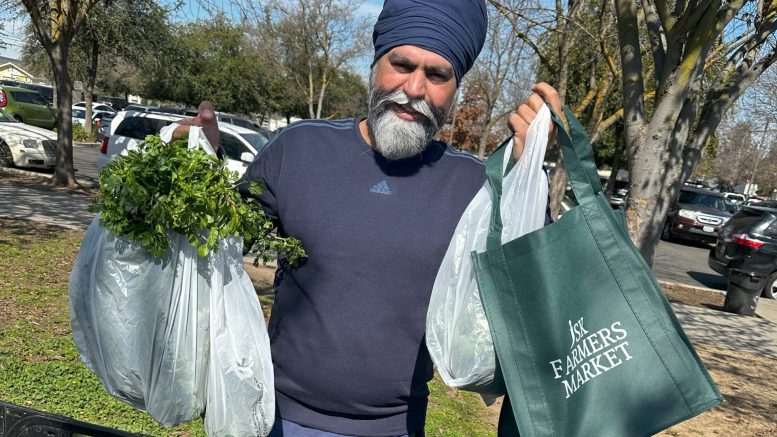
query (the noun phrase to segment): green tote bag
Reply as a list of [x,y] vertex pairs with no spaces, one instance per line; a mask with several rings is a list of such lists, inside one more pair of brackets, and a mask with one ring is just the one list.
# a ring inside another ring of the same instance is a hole
[[499,365],[510,400],[512,417],[503,417],[500,432],[504,435],[614,437],[648,436],[718,405],[723,398],[685,335],[651,271],[628,237],[621,211],[613,210],[602,192],[589,141],[580,123],[566,110],[571,136],[564,128],[557,115],[552,113],[569,178],[579,204],[552,224],[504,244],[500,243],[501,223],[499,203],[501,191],[503,153],[493,153],[487,163],[488,179],[492,187],[492,215],[486,252],[472,254],[480,294],[491,331]]

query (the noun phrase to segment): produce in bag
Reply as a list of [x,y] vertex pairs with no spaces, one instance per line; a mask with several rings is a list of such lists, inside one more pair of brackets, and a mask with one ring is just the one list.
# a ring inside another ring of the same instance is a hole
[[[496,375],[496,357],[487,319],[482,304],[472,265],[470,253],[485,251],[491,215],[491,188],[487,180],[465,210],[458,223],[435,280],[428,310],[426,325],[426,341],[429,352],[443,380],[448,386],[489,395],[504,394],[504,388],[500,375]],[[503,180],[502,202],[500,208],[503,220],[502,242],[510,241],[544,226],[548,195],[548,179],[542,167],[547,144],[551,117],[547,107],[543,107],[529,127],[522,155]],[[504,148],[505,172],[512,153],[512,143]]]
[[236,178],[213,153],[200,129],[192,126],[189,140],[164,143],[159,136],[149,136],[137,149],[111,163],[100,175],[100,192],[93,208],[98,214],[88,229],[71,276],[69,287],[74,340],[84,361],[96,374],[111,395],[147,412],[166,427],[199,417],[206,410],[206,427],[210,435],[267,435],[274,420],[274,392],[269,343],[262,313],[252,284],[242,267],[243,238],[259,239],[262,246],[274,249],[294,263],[304,254],[297,239],[280,239],[269,234],[272,225],[255,202],[241,198],[231,181]]

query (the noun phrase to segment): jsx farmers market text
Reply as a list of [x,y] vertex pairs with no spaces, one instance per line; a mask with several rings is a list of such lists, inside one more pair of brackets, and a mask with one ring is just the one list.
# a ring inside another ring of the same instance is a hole
[[562,380],[567,399],[588,381],[618,366],[632,358],[627,349],[629,342],[625,341],[628,335],[627,331],[621,327],[621,321],[616,321],[608,328],[603,328],[591,334],[583,327],[583,317],[576,322],[568,321],[572,342],[570,347],[571,351],[565,358],[565,367],[562,359],[553,360],[549,363],[553,370],[556,379],[564,378]]

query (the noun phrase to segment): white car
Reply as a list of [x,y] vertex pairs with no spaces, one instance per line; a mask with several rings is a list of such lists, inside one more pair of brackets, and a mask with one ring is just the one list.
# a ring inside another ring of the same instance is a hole
[[[128,150],[135,150],[140,142],[148,135],[158,134],[161,128],[184,118],[178,115],[163,113],[128,111],[123,111],[118,113],[111,123],[109,133],[103,138],[96,164],[99,172],[109,163],[119,156],[126,155]],[[267,142],[266,137],[252,130],[225,123],[219,123],[220,137],[220,148],[226,157],[226,164],[227,168],[238,173],[238,177],[242,176],[256,155],[263,149]]]
[[55,166],[56,162],[57,134],[53,131],[37,127],[20,122],[0,108],[0,166],[7,166],[43,168],[51,168]]
[[[108,120],[114,118],[117,112],[113,111],[107,111],[99,109],[92,109],[92,121],[100,127],[100,123],[104,120]],[[71,110],[72,118],[72,123],[79,123],[84,127],[86,123],[85,117],[86,119],[85,109],[82,107],[78,107],[74,105]]]
[[[92,110],[95,111],[109,112],[115,114],[117,113],[112,107],[108,105],[103,103],[93,102],[92,105]],[[78,102],[72,105],[75,108],[86,109],[86,102],[82,102]]]

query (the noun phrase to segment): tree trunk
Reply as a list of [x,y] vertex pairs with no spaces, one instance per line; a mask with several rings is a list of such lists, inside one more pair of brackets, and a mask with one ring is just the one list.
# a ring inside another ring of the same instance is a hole
[[98,39],[94,38],[91,43],[89,62],[87,68],[85,84],[84,86],[86,94],[85,99],[85,115],[84,128],[87,138],[91,135],[93,126],[92,119],[92,106],[94,87],[96,81],[96,77],[98,65],[99,45]]
[[56,90],[58,115],[57,120],[57,153],[56,166],[52,181],[54,186],[76,186],[73,163],[72,134],[72,94],[73,84],[67,67],[68,59],[68,42],[61,42],[52,46],[52,50],[48,53],[53,70]]
[[[557,0],[556,7],[558,18],[562,32],[559,49],[558,81],[556,88],[560,97],[561,104],[565,106],[565,100],[568,83],[569,68],[568,63],[568,56],[575,43],[574,37],[575,29],[566,19],[574,20],[577,9],[583,0],[573,2],[569,2],[567,11],[569,16],[562,18],[563,12],[561,2]],[[563,154],[559,153],[549,189],[550,205],[551,214],[553,218],[558,217],[561,209],[561,202],[565,194],[568,182],[568,178],[563,159]]]
[[486,155],[486,151],[488,140],[488,134],[490,130],[491,126],[492,110],[493,106],[488,106],[484,115],[484,119],[482,123],[481,135],[478,146],[478,157],[481,159],[485,159]]

